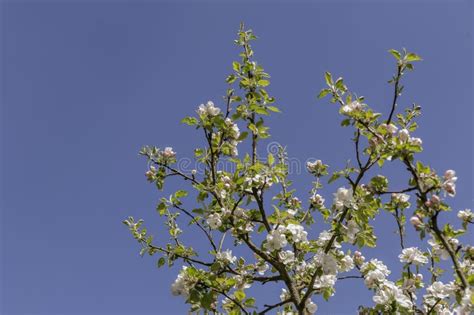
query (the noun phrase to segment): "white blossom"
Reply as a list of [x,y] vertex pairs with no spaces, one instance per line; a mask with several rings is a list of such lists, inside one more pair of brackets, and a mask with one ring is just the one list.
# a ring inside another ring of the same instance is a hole
[[422,145],[422,140],[421,138],[413,137],[409,139],[409,143],[413,145],[420,146]]
[[388,269],[382,262],[377,259],[373,259],[368,262],[364,263],[361,267],[361,271],[364,275],[365,284],[369,288],[374,288],[379,284],[384,282],[386,278],[390,273]]
[[208,216],[206,221],[210,228],[213,229],[218,229],[222,224],[221,216],[219,214],[215,213],[213,214],[211,214]]
[[456,184],[455,184],[457,180],[456,174],[454,170],[447,170],[444,175],[444,181],[442,185],[443,188],[449,196],[453,197],[456,193]]
[[427,288],[427,293],[438,299],[443,299],[448,297],[454,293],[455,288],[453,284],[452,283],[448,284],[444,284],[440,281],[436,281]]
[[209,101],[205,104],[201,104],[198,109],[197,112],[200,116],[204,116],[206,115],[213,116],[217,116],[220,112],[220,108],[214,106],[214,103],[211,101]]
[[470,288],[465,289],[465,290],[459,306],[456,310],[456,314],[460,315],[469,314],[473,314],[474,312],[474,305],[472,302],[472,296],[474,293]]
[[400,141],[405,142],[409,139],[410,135],[408,130],[407,129],[403,129],[398,132],[398,136],[400,140]]
[[316,267],[322,267],[323,273],[326,274],[336,274],[338,270],[338,268],[337,259],[333,256],[331,252],[325,254],[323,250],[319,250],[315,255],[313,258],[313,262]]
[[414,247],[409,247],[411,248],[406,248],[402,250],[402,253],[398,256],[400,260],[400,262],[405,263],[412,263],[416,265],[420,265],[425,264],[428,262],[428,258],[425,256],[423,254],[418,248]]
[[392,200],[398,203],[407,203],[409,201],[410,197],[410,195],[402,193],[393,193],[391,196]]
[[347,255],[345,255],[340,261],[340,270],[344,272],[346,272],[352,270],[354,267],[354,262],[351,256]]
[[362,103],[361,103],[357,100],[355,100],[350,103],[346,105],[342,106],[342,108],[341,109],[343,114],[349,114],[355,111],[361,110],[362,108]]
[[355,240],[357,233],[361,232],[360,231],[360,229],[358,225],[355,221],[356,220],[350,220],[347,224],[346,230],[346,234],[348,238],[348,242],[352,244]]
[[228,249],[228,250],[222,252],[220,251],[216,253],[216,258],[217,260],[222,262],[225,264],[234,264],[237,259],[236,257],[232,255],[232,250]]
[[325,200],[321,195],[317,194],[314,194],[310,199],[311,204],[316,207],[323,207],[324,205]]
[[334,194],[334,198],[333,202],[335,206],[335,208],[339,210],[343,208],[345,205],[345,207],[349,207],[352,201],[352,191],[351,189],[347,189],[343,187],[340,187]]
[[375,296],[374,294],[373,300],[376,304],[383,305],[389,305],[394,301],[402,307],[405,308],[412,308],[412,303],[409,297],[404,294],[402,290],[391,281],[385,281],[377,290]]
[[432,246],[432,251],[431,251],[434,256],[438,256],[442,259],[445,260],[449,259],[450,256],[448,251],[440,244],[433,238],[431,238],[428,242],[429,245]]
[[287,231],[291,233],[293,242],[298,243],[303,242],[307,242],[307,232],[305,231],[303,226],[295,224],[288,224],[286,228]]
[[323,275],[321,276],[316,278],[313,288],[316,289],[332,288],[335,284],[337,280],[337,279],[336,275],[332,274],[327,274],[329,275]]
[[474,219],[474,213],[470,210],[472,209],[467,209],[463,210],[460,210],[457,215],[458,218],[464,221],[473,221]]
[[161,153],[161,155],[165,158],[171,158],[176,156],[176,152],[174,152],[172,147],[166,147]]
[[287,244],[287,240],[283,230],[281,229],[277,229],[279,230],[273,230],[267,235],[266,239],[267,241],[266,246],[267,250],[271,251],[278,250],[286,246]]
[[289,250],[285,250],[287,251],[280,251],[278,255],[281,261],[286,265],[288,265],[294,262],[295,258],[295,256],[293,252]]
[[190,277],[188,275],[186,271],[188,267],[184,266],[183,266],[181,271],[178,275],[175,281],[172,285],[171,288],[172,294],[176,296],[178,295],[182,295],[186,297],[186,299],[189,295],[189,291],[194,285],[196,281]]

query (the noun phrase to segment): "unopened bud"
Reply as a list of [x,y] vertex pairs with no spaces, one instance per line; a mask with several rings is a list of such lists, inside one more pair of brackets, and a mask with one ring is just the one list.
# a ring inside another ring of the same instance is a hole
[[433,206],[439,205],[439,204],[441,200],[440,200],[439,196],[435,195],[432,195],[430,199],[431,202]]
[[421,219],[417,216],[412,216],[410,219],[410,223],[416,228],[418,228],[421,224],[422,226],[422,222]]

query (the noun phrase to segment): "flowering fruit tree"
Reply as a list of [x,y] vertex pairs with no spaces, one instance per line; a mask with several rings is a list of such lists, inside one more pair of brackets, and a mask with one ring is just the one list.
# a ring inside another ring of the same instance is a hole
[[[373,292],[373,306],[359,306],[360,314],[468,314],[474,311],[474,247],[460,242],[459,238],[474,221],[474,214],[469,209],[458,211],[458,222],[441,225],[437,219],[451,210],[448,202],[456,193],[456,173],[449,169],[441,175],[415,157],[422,149],[422,140],[412,136],[418,126],[415,119],[421,114],[420,107],[415,105],[397,113],[397,100],[402,91],[401,79],[421,58],[412,52],[389,50],[396,62],[396,72],[390,82],[394,87],[393,101],[386,115],[375,112],[349,89],[341,78],[334,79],[330,73],[325,73],[326,86],[319,94],[319,98],[330,97],[330,101],[336,104],[343,119],[341,125],[354,129],[355,163],[330,173],[328,165],[319,160],[307,163],[306,169],[314,178],[307,204],[299,200],[290,186],[286,150],[282,147],[262,159],[258,154],[258,144],[270,136],[263,117],[280,111],[267,90],[269,75],[253,60],[254,54],[250,44],[256,37],[242,26],[235,42],[241,49],[240,61],[233,63],[233,73],[225,79],[229,85],[223,106],[219,107],[210,101],[199,106],[194,116],[184,118],[182,122],[203,131],[206,146],[195,149],[195,161],[204,171],[185,171],[176,167],[177,155],[171,148],[144,147],[140,153],[148,159],[147,179],[162,191],[166,178],[176,175],[189,185],[195,197],[194,210],[184,205],[183,199],[190,193],[183,189],[160,201],[156,209],[164,220],[169,236],[169,244],[156,245],[140,221],[129,217],[124,222],[142,247],[141,254],[159,255],[158,266],[182,264],[182,268],[171,288],[172,294],[182,296],[192,312],[240,314],[312,314],[317,311],[316,294],[327,300],[334,294],[336,281],[348,278],[361,278],[367,288]],[[384,263],[377,258],[366,259],[363,254],[364,248],[377,246],[372,222],[382,210],[392,215],[397,225],[400,242],[399,260],[403,265],[401,275],[394,276]],[[400,164],[406,170],[407,186],[400,189],[389,189],[389,179],[381,175],[371,176],[369,170],[383,168],[386,163]],[[184,222],[200,233],[207,249],[198,251],[184,242],[180,225]],[[268,285],[280,285],[281,295],[270,301],[258,301],[248,293],[257,282],[260,289]],[[407,247],[405,234],[406,218],[423,239],[428,239],[427,248]],[[324,182],[343,182],[329,205],[320,194]],[[450,263],[451,282],[440,282],[442,260]],[[306,231],[314,224],[326,225],[326,229],[314,237]],[[240,156],[237,149],[248,143],[249,152]],[[232,171],[220,167],[223,160],[233,165]]]

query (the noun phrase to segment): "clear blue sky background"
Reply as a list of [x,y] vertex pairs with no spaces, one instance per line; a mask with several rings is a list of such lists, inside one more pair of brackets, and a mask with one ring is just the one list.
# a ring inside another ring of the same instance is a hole
[[[92,1],[61,3],[57,1],[3,1],[1,21],[2,86],[1,113],[1,314],[184,314],[186,309],[181,298],[172,298],[169,288],[177,270],[156,270],[154,258],[138,256],[138,246],[121,222],[127,215],[145,218],[154,234],[159,235],[161,226],[153,208],[160,195],[144,178],[145,161],[136,155],[141,145],[173,146],[181,156],[189,156],[201,135],[179,124],[181,118],[192,113],[197,105],[212,98],[218,104],[227,87],[224,80],[239,52],[232,42],[240,21],[247,22],[261,39],[255,46],[257,59],[273,77],[270,89],[285,113],[271,119],[273,139],[287,145],[290,156],[299,159],[320,158],[339,168],[352,155],[351,130],[340,128],[336,107],[314,98],[323,85],[322,73],[327,70],[345,77],[348,85],[378,110],[388,110],[393,88],[386,83],[394,70],[394,63],[387,49],[406,47],[425,58],[406,78],[406,90],[399,103],[402,107],[417,101],[424,109],[417,135],[423,138],[425,151],[419,156],[441,172],[450,167],[459,172],[458,197],[451,202],[455,210],[472,206],[473,187],[472,150],[473,62],[473,7],[471,1],[382,1],[266,2],[178,3],[151,1]],[[347,280],[337,284],[338,294],[328,303],[316,298],[322,314],[353,314],[359,304],[372,305],[371,296],[359,280]],[[393,221],[384,214],[376,222],[383,246],[365,256],[379,255],[386,260],[395,260],[399,250]],[[311,179],[303,173],[296,185],[300,198],[306,199]],[[408,177],[399,164],[387,172],[400,175],[394,185],[401,187]],[[278,300],[274,289],[257,294],[268,302]],[[329,201],[332,195],[329,189],[324,194]],[[169,189],[179,187],[175,181]]]

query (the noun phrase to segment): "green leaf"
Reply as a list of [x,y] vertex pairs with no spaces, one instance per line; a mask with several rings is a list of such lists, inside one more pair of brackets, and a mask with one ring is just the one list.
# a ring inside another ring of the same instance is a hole
[[277,107],[273,106],[267,106],[267,109],[273,112],[281,113],[279,112],[281,112]]
[[330,89],[324,88],[326,89],[322,89],[318,95],[317,97],[320,98],[322,98],[329,94],[331,91]]
[[241,66],[239,62],[235,61],[232,63],[233,69],[234,71],[239,72],[240,72],[240,70]]
[[265,87],[269,85],[271,83],[267,80],[260,80],[258,81],[258,85],[261,85],[259,86]]
[[255,298],[248,298],[244,303],[245,306],[250,307],[254,306],[256,301]]
[[269,165],[273,165],[275,161],[274,156],[270,153],[269,152],[267,159],[267,161]]
[[325,79],[328,86],[332,86],[333,84],[332,76],[330,72],[325,72]]
[[163,266],[165,263],[165,259],[166,258],[162,257],[158,260],[157,265],[158,269],[159,268]]
[[345,120],[341,121],[341,126],[346,127],[344,126],[349,126],[351,121],[351,120],[350,118],[346,118],[348,119],[343,119]]
[[414,53],[408,53],[405,58],[407,62],[420,61],[422,60],[422,58]]
[[178,190],[175,194],[175,196],[176,198],[180,198],[184,197],[188,195],[188,192],[184,190]]
[[197,124],[198,122],[198,120],[194,117],[186,117],[182,119],[181,122],[182,123],[192,126]]
[[398,50],[390,49],[389,52],[398,60],[402,59],[401,58],[401,56],[400,52],[396,51]]
[[239,291],[235,291],[234,295],[236,299],[236,300],[241,301],[245,299],[246,295],[242,290],[237,290]]

